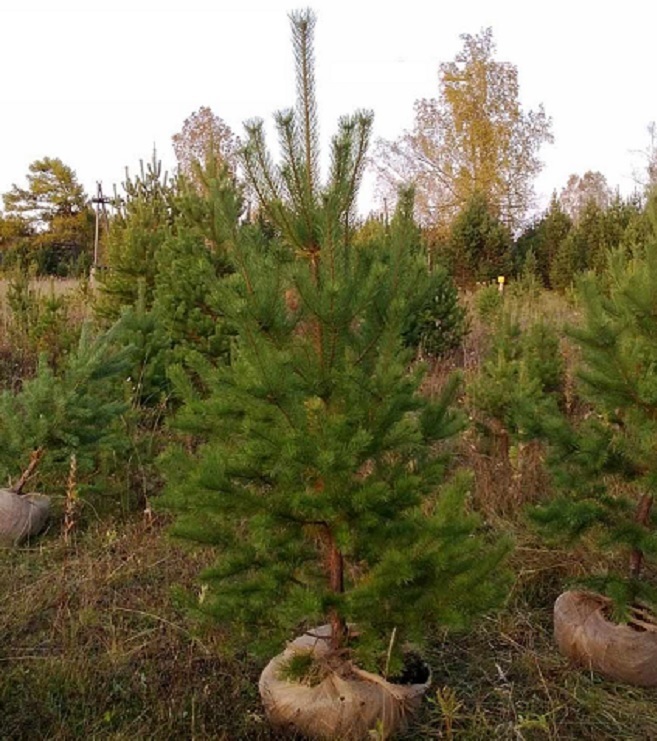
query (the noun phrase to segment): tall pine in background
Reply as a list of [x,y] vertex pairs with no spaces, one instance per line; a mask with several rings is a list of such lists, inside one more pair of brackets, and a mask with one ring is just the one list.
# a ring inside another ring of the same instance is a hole
[[355,247],[351,243],[357,190],[363,170],[373,118],[365,110],[341,119],[332,143],[330,174],[324,186],[320,182],[312,45],[315,16],[306,11],[291,15],[298,85],[298,107],[276,116],[283,161],[275,166],[265,145],[261,121],[250,122],[242,162],[276,235],[272,241],[254,225],[239,224],[228,203],[224,211],[234,273],[217,286],[224,313],[236,332],[231,364],[201,372],[208,396],[180,372],[176,380],[186,400],[176,423],[190,438],[170,454],[165,505],[178,513],[177,534],[217,547],[217,564],[203,575],[210,588],[204,594],[203,609],[234,626],[252,643],[276,644],[292,631],[330,621],[334,650],[351,645],[347,624],[358,623],[360,657],[373,661],[389,643],[391,632],[421,640],[429,623],[460,624],[499,601],[503,579],[499,566],[508,544],[487,545],[476,534],[478,519],[466,513],[467,478],[448,480],[444,441],[461,427],[449,406],[456,387],[453,382],[439,401],[430,402],[418,394],[422,371],[409,372],[410,353],[401,342],[408,305],[428,281],[425,258],[413,248],[412,205],[402,198],[389,233],[379,244]]

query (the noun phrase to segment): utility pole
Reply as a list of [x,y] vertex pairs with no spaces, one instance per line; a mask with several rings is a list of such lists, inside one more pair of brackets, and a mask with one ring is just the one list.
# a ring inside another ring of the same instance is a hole
[[94,252],[92,270],[92,277],[98,268],[99,248],[100,218],[100,212],[102,207],[106,230],[108,227],[108,218],[106,206],[111,203],[111,199],[103,195],[101,182],[97,180],[97,192],[96,197],[91,199],[91,203],[95,204],[95,214],[96,212],[95,226]]

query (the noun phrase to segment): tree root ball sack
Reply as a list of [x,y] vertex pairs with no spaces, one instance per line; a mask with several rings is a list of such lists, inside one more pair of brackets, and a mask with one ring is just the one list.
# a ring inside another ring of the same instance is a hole
[[36,493],[21,495],[5,489],[0,489],[0,546],[15,546],[27,538],[39,533],[45,525],[50,511],[50,498],[44,495]]
[[386,739],[405,727],[409,716],[417,710],[430,682],[430,676],[425,683],[403,685],[390,683],[379,676],[353,667],[347,679],[332,671],[317,685],[311,686],[281,678],[281,670],[295,654],[311,652],[318,659],[328,653],[328,642],[322,638],[330,636],[330,625],[315,628],[290,643],[283,653],[271,660],[260,676],[259,688],[267,716],[273,727],[299,732],[312,739],[348,739],[352,741],[371,738],[370,731],[378,729]]
[[555,603],[554,612],[555,639],[562,654],[578,664],[600,673],[609,679],[633,685],[646,687],[657,686],[657,632],[646,628],[640,629],[631,625],[614,623],[604,615],[610,601],[599,595],[577,591],[567,591],[559,596]]

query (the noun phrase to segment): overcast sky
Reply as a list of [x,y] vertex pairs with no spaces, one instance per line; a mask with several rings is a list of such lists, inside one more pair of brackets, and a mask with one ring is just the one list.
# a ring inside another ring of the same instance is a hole
[[[0,118],[0,194],[16,183],[24,185],[29,163],[44,156],[58,157],[73,168],[90,194],[99,179],[107,192],[123,179],[126,166],[135,171],[141,158],[149,159],[154,145],[166,167],[173,167],[172,135],[181,129],[185,117],[205,104],[241,135],[243,121],[256,115],[270,122],[273,112],[294,103],[293,63],[287,12],[303,5],[281,0],[105,0],[0,0],[0,59],[2,108]],[[597,169],[626,194],[633,189],[632,172],[643,164],[634,151],[647,148],[647,124],[657,118],[655,39],[657,4],[652,0],[626,0],[622,3],[587,0],[478,0],[375,2],[360,0],[315,0],[317,83],[322,139],[325,149],[339,116],[360,107],[375,110],[375,136],[394,138],[412,125],[414,100],[438,95],[438,63],[451,60],[462,46],[459,36],[492,25],[499,59],[517,65],[524,108],[534,108],[541,102],[553,120],[554,143],[541,150],[545,166],[536,187],[544,203],[553,189],[561,190],[569,175]]]

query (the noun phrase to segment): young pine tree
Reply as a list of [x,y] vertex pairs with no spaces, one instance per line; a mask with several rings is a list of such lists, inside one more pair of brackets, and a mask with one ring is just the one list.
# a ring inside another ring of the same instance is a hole
[[548,533],[578,537],[587,533],[610,558],[624,554],[628,561],[628,572],[619,574],[612,569],[595,577],[592,584],[615,599],[621,613],[623,606],[639,597],[657,605],[657,589],[640,579],[644,561],[657,557],[657,540],[653,502],[657,487],[657,466],[654,449],[657,432],[657,293],[657,241],[654,235],[643,256],[628,260],[620,250],[612,255],[604,282],[591,276],[582,284],[586,323],[572,333],[581,348],[583,363],[580,375],[582,389],[594,412],[576,426],[559,417],[544,420],[543,426],[553,445],[552,463],[556,481],[563,494],[534,514]]
[[[469,330],[465,308],[460,303],[457,288],[449,271],[439,262],[430,267],[430,279],[425,284],[423,291],[416,294],[409,304],[403,331],[404,344],[415,350],[419,357],[438,359],[458,347]],[[406,219],[408,224],[408,249],[426,255],[427,246],[426,237],[413,223],[414,191],[403,188],[399,193],[398,216]],[[375,248],[388,237],[389,225],[381,218],[370,217],[355,232],[352,242],[354,247]]]
[[[169,360],[186,364],[191,356],[201,356],[213,364],[225,362],[228,357],[232,329],[224,319],[215,290],[234,270],[226,254],[232,235],[225,230],[225,222],[234,225],[241,216],[244,202],[235,188],[235,180],[227,166],[209,156],[204,167],[196,166],[194,184],[182,180],[179,198],[180,214],[178,228],[164,241],[156,256],[156,273],[153,296],[153,313],[161,331],[166,335],[170,343]],[[222,216],[228,211],[230,215],[227,220]]]
[[459,430],[460,421],[449,409],[455,383],[433,404],[418,394],[421,372],[408,372],[409,352],[403,348],[402,332],[408,304],[427,279],[425,260],[408,246],[412,227],[402,205],[392,224],[389,237],[376,246],[353,247],[351,240],[356,191],[363,169],[372,120],[366,111],[341,120],[331,148],[331,173],[325,186],[319,182],[316,116],[313,88],[312,42],[313,16],[307,12],[292,15],[299,95],[298,110],[280,113],[276,118],[284,160],[276,167],[267,153],[259,121],[249,125],[243,163],[277,236],[272,241],[251,225],[239,225],[229,211],[225,214],[234,273],[218,287],[224,313],[236,331],[231,365],[204,371],[205,397],[179,373],[178,381],[186,402],[178,416],[177,425],[192,436],[188,445],[170,453],[165,505],[179,513],[177,533],[217,548],[217,564],[202,576],[210,586],[201,607],[229,624],[252,645],[275,645],[291,631],[329,621],[335,651],[354,647],[348,624],[358,624],[360,657],[372,662],[383,653],[394,627],[400,636],[421,640],[431,623],[459,624],[499,601],[505,579],[499,565],[508,544],[488,545],[476,534],[478,520],[466,512],[467,479],[449,479],[441,442]]
[[475,192],[454,220],[450,233],[447,254],[458,282],[467,284],[494,279],[501,275],[509,275],[512,267],[512,238],[510,232],[497,216],[483,194]]
[[531,253],[535,259],[535,272],[545,287],[552,287],[551,276],[552,266],[562,244],[568,236],[573,226],[570,218],[565,212],[556,194],[553,193],[549,207],[536,222],[527,227],[517,240],[515,251],[516,271],[520,272]]
[[105,258],[107,270],[99,275],[101,290],[96,307],[97,314],[111,323],[117,319],[124,308],[135,306],[140,300],[148,310],[151,306],[157,271],[156,257],[164,242],[171,234],[178,221],[177,183],[170,183],[154,153],[152,161],[145,167],[141,162],[141,173],[132,179],[128,174],[123,185],[125,196],[114,200],[119,212],[111,221]]
[[[43,356],[35,376],[25,381],[18,393],[7,390],[0,392],[0,486],[6,486],[9,478],[16,479],[24,463],[33,451],[40,448],[44,452],[37,470],[37,485],[43,493],[56,496],[64,494],[71,456],[76,456],[78,482],[83,498],[93,498],[95,507],[112,497],[109,481],[116,476],[116,462],[121,460],[123,469],[131,442],[125,437],[125,416],[129,409],[125,401],[126,353],[113,349],[114,335],[112,331],[93,339],[85,326],[77,347],[68,354],[56,374]],[[108,509],[117,510],[118,494]]]

